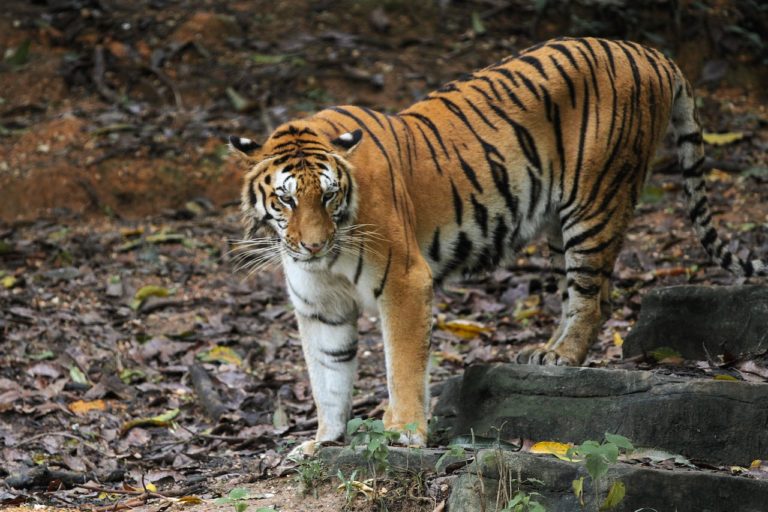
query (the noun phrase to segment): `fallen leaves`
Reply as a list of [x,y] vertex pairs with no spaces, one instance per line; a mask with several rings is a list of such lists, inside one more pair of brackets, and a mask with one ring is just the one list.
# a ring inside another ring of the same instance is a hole
[[437,320],[436,327],[443,330],[450,332],[460,338],[466,340],[471,340],[483,334],[488,334],[492,332],[492,329],[479,322],[468,320],[457,319],[453,320],[446,320],[444,315],[439,315]]
[[140,418],[127,421],[120,427],[120,435],[122,436],[132,429],[138,427],[161,427],[168,428],[173,426],[173,420],[179,415],[180,411],[179,409],[172,409],[162,414],[147,418]]
[[564,443],[552,441],[542,441],[534,444],[530,447],[529,452],[537,454],[551,454],[562,460],[566,461],[579,460],[576,458],[571,458],[566,455],[569,450],[575,446],[571,443]]
[[90,401],[78,400],[69,404],[68,409],[75,414],[81,416],[86,414],[91,411],[104,411],[106,408],[106,402],[100,398],[96,400]]
[[727,145],[743,139],[746,135],[742,132],[713,133],[703,132],[703,138],[704,142],[710,145],[720,146],[723,145]]

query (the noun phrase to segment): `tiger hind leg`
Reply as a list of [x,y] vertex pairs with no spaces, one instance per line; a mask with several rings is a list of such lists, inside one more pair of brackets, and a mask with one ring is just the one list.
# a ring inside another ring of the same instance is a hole
[[[564,293],[564,317],[554,336],[545,346],[533,350],[518,359],[530,364],[545,365],[579,365],[583,363],[590,347],[597,339],[600,327],[610,313],[610,274],[621,246],[624,232],[629,220],[629,208],[627,212],[620,212],[610,218],[597,215],[587,221],[575,222],[563,231],[566,289]],[[596,235],[587,237],[583,233],[592,233]],[[629,200],[618,204],[632,204]]]

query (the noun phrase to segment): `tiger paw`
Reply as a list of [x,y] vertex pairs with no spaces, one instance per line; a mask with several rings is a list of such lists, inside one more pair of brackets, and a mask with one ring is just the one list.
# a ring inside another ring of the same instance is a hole
[[577,366],[581,363],[574,358],[561,354],[554,350],[546,348],[546,345],[543,345],[523,350],[517,355],[516,360],[517,364],[522,364],[556,366]]
[[426,446],[427,436],[425,427],[421,426],[423,423],[420,424],[415,422],[411,423],[390,423],[385,413],[384,421],[386,430],[400,433],[400,437],[394,443],[411,447],[422,447]]
[[289,453],[286,458],[290,460],[298,462],[304,459],[313,457],[322,444],[315,440],[310,440],[302,443],[293,448]]

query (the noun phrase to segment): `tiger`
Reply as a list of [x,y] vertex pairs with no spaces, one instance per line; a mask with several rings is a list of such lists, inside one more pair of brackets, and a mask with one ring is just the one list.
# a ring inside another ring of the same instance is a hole
[[539,234],[545,234],[562,301],[562,317],[549,341],[519,354],[517,362],[538,365],[581,365],[610,309],[610,277],[657,148],[669,130],[673,137],[693,226],[711,260],[739,276],[767,275],[764,261],[742,259],[732,253],[714,228],[703,176],[705,166],[702,131],[691,86],[673,60],[656,50],[633,42],[591,38],[562,38],[547,41],[448,83],[396,114],[387,114],[362,106],[335,106],[278,126],[262,145],[249,138],[230,136],[230,147],[245,172],[241,210],[245,233],[243,246],[252,267],[281,262],[287,290],[294,309],[319,421],[315,438],[300,447],[307,454],[322,442],[342,439],[350,413],[357,358],[357,319],[362,309],[378,312],[383,339],[388,402],[383,418],[385,428],[400,432],[400,443],[422,446],[426,443],[429,399],[428,368],[434,284],[464,273],[474,273],[501,265]]

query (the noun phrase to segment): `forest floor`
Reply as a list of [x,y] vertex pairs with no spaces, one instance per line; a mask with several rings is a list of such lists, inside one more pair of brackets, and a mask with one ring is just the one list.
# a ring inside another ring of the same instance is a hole
[[[242,236],[237,205],[239,175],[226,156],[221,137],[227,134],[261,135],[278,123],[327,104],[358,103],[396,111],[440,83],[570,26],[548,21],[517,31],[508,28],[534,12],[496,9],[481,1],[452,5],[422,27],[413,21],[426,14],[413,7],[397,12],[361,7],[315,7],[303,18],[304,2],[281,2],[270,12],[251,13],[246,2],[182,2],[187,9],[163,1],[127,2],[120,7],[78,2],[56,2],[56,8],[18,1],[0,15],[0,46],[7,54],[0,67],[0,474],[0,506],[40,504],[110,509],[138,498],[164,504],[158,496],[215,498],[247,484],[256,506],[279,505],[281,510],[338,510],[345,500],[326,482],[322,499],[303,498],[293,477],[279,478],[286,451],[312,436],[316,420],[294,318],[277,268],[246,277],[233,264],[233,243]],[[586,364],[708,377],[718,370],[710,361],[685,361],[680,358],[622,360],[621,341],[637,319],[641,297],[651,288],[676,284],[733,284],[737,280],[711,264],[690,228],[679,175],[661,156],[636,214],[614,273],[614,310]],[[549,279],[545,243],[526,246],[513,266],[443,286],[435,302],[431,380],[434,386],[473,363],[510,361],[521,348],[547,340],[559,317],[559,301]],[[697,90],[706,131],[733,135],[707,148],[716,165],[707,180],[721,233],[727,234],[740,255],[768,253],[768,115],[762,78],[743,58],[726,73],[715,53],[690,57],[690,67],[705,80]],[[380,417],[386,404],[383,353],[377,317],[367,314],[358,321],[361,339],[354,416]],[[767,383],[768,370],[752,360],[725,361],[734,378]],[[214,417],[199,396],[212,389],[223,404]],[[472,320],[484,328],[473,337],[453,321]],[[143,494],[150,483],[158,488],[155,496]],[[367,29],[348,32],[338,22]]]

